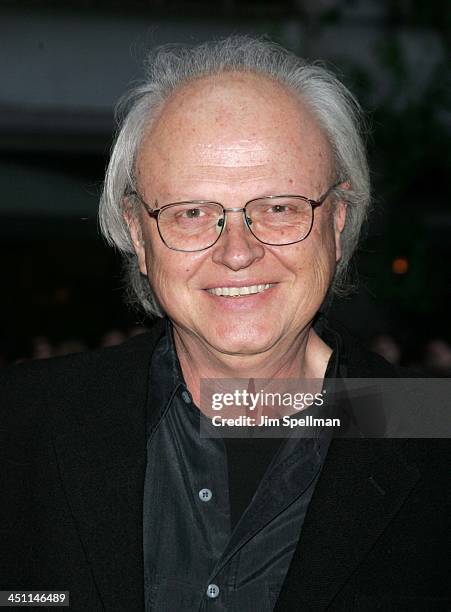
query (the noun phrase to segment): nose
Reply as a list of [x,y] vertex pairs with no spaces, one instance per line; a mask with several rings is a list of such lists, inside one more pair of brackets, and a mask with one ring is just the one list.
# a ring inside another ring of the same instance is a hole
[[227,212],[224,229],[220,238],[214,247],[213,256],[213,261],[218,264],[223,265],[234,271],[249,267],[253,263],[262,259],[265,253],[264,245],[255,238],[250,231],[245,222],[243,211],[236,210]]

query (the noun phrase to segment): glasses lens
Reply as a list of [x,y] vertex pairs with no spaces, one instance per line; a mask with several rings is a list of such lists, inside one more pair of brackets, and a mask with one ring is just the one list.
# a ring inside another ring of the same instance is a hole
[[250,220],[249,227],[256,238],[268,244],[281,245],[293,243],[303,240],[310,232],[313,220],[313,211],[309,202],[299,197],[276,196],[271,198],[263,198],[254,200],[247,205],[246,210],[247,216]]
[[164,241],[169,248],[185,251],[198,251],[209,247],[217,240],[222,228],[223,211],[220,205],[212,202],[202,203],[187,202],[170,205],[161,211],[158,219],[159,231]]

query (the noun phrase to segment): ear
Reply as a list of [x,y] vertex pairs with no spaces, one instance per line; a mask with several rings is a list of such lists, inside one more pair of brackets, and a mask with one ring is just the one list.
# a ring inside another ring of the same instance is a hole
[[123,209],[123,215],[124,219],[127,224],[130,234],[135,252],[138,260],[140,272],[147,277],[147,269],[145,253],[145,244],[142,233],[141,222],[138,214],[137,214],[128,198],[124,198]]
[[[342,256],[341,239],[342,233],[345,227],[346,219],[347,207],[347,203],[341,199],[336,202],[335,206],[334,215],[334,232],[335,242],[336,258],[336,262],[339,262]],[[345,189],[350,189],[350,182],[345,182],[340,185],[340,188]]]

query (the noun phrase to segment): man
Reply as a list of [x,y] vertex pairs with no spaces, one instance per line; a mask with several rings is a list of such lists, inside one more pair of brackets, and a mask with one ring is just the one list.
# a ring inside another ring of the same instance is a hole
[[359,108],[350,93],[330,74],[272,44],[246,38],[233,38],[199,47],[162,49],[149,62],[147,81],[130,95],[107,173],[100,214],[104,235],[126,255],[131,293],[147,313],[166,315],[148,334],[129,341],[122,346],[26,366],[6,374],[3,406],[5,427],[14,438],[4,445],[4,538],[1,585],[2,589],[69,590],[73,610],[175,611],[208,610],[449,610],[450,596],[445,567],[444,444],[389,440],[333,440],[322,430],[310,438],[235,439],[200,436],[200,424],[206,420],[201,397],[201,380],[245,379],[250,387],[255,379],[290,380],[397,376],[393,367],[323,321],[319,313],[328,293],[344,290],[347,268],[369,205],[368,171],[359,130]]

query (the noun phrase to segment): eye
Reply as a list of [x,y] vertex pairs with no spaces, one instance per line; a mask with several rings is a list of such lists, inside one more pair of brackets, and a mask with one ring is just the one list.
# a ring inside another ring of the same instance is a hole
[[292,209],[293,208],[288,205],[280,204],[276,204],[272,206],[271,206],[268,212],[271,213],[286,213],[291,211]]
[[181,211],[180,210],[179,216],[189,219],[197,219],[206,214],[205,213],[201,208],[191,208]]
[[181,203],[165,208],[160,216],[160,223],[173,223],[179,226],[190,227],[206,227],[215,225],[221,213],[220,207],[218,210],[218,206],[211,203],[202,204],[189,202],[191,203]]

